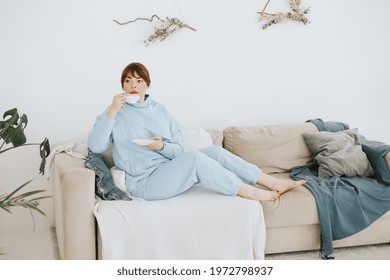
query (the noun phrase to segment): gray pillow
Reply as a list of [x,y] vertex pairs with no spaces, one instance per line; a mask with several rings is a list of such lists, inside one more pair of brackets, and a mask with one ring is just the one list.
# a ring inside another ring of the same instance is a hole
[[374,171],[365,153],[363,152],[357,128],[353,129],[336,132],[327,132],[323,131],[303,134],[305,141],[314,157],[314,162],[315,160],[319,166],[318,175],[322,179],[334,176],[365,176],[369,177],[373,176]]

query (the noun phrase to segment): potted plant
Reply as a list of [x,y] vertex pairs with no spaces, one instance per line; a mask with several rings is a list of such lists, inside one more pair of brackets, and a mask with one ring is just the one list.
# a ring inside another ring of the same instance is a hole
[[[24,131],[28,123],[27,115],[18,113],[18,109],[14,108],[7,111],[3,114],[3,119],[0,123],[0,156],[6,152],[19,147],[33,145],[39,145],[39,154],[41,158],[41,163],[39,169],[39,174],[44,175],[45,166],[47,157],[50,153],[50,145],[48,139],[46,138],[40,143],[26,143],[27,141]],[[0,193],[0,209],[12,213],[11,209],[20,206],[29,209],[33,219],[33,210],[45,216],[45,213],[38,208],[41,200],[51,196],[37,196],[46,190],[37,190],[22,192],[23,188],[37,178],[27,181],[10,193],[8,194],[4,194]]]

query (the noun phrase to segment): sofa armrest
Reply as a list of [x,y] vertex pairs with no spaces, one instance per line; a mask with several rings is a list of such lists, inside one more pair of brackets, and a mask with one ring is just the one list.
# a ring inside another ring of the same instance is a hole
[[54,197],[55,223],[60,259],[96,259],[96,222],[93,214],[93,210],[95,203],[95,175],[93,171],[85,167],[84,160],[73,157],[65,153],[61,153],[54,156],[54,168],[50,177],[54,192]]
[[389,171],[390,171],[390,152],[386,154],[385,158]]

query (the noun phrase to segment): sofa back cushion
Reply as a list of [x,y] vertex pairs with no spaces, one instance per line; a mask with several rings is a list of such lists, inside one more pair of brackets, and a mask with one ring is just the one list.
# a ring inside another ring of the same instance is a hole
[[256,165],[266,173],[281,173],[288,172],[295,167],[310,164],[312,161],[312,157],[303,137],[303,133],[319,131],[313,123],[300,123],[298,124],[270,125],[250,127],[234,126],[228,127],[223,131],[224,137],[224,148],[247,161]]
[[213,145],[222,146],[223,146],[223,132],[221,130],[213,129],[209,129],[206,131],[210,134],[213,144]]
[[213,141],[211,135],[204,129],[184,129],[183,131],[182,129],[183,143],[183,152],[192,151],[200,149],[211,146],[213,145]]

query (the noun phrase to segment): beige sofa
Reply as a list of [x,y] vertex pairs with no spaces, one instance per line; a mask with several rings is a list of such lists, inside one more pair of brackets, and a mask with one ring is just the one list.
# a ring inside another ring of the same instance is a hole
[[[96,259],[101,258],[101,244],[98,237],[98,229],[93,212],[95,203],[94,186],[94,172],[86,168],[83,160],[72,157],[61,152],[54,157],[54,167],[51,179],[54,188],[55,204],[55,223],[60,254],[61,259]],[[312,161],[312,157],[304,141],[302,133],[318,131],[316,125],[309,123],[297,124],[275,125],[252,127],[228,127],[223,132],[215,130],[209,131],[215,145],[220,145],[244,159],[257,165],[264,171],[278,177],[289,177],[290,168],[307,164]],[[266,226],[266,233],[265,254],[309,250],[320,250],[320,228],[315,199],[307,188],[300,187],[282,195],[278,201],[261,202]],[[390,243],[390,211],[363,231],[341,240],[334,241],[334,248],[372,244]],[[385,159],[390,167],[390,152]],[[202,217],[208,219],[212,218],[212,214]]]

